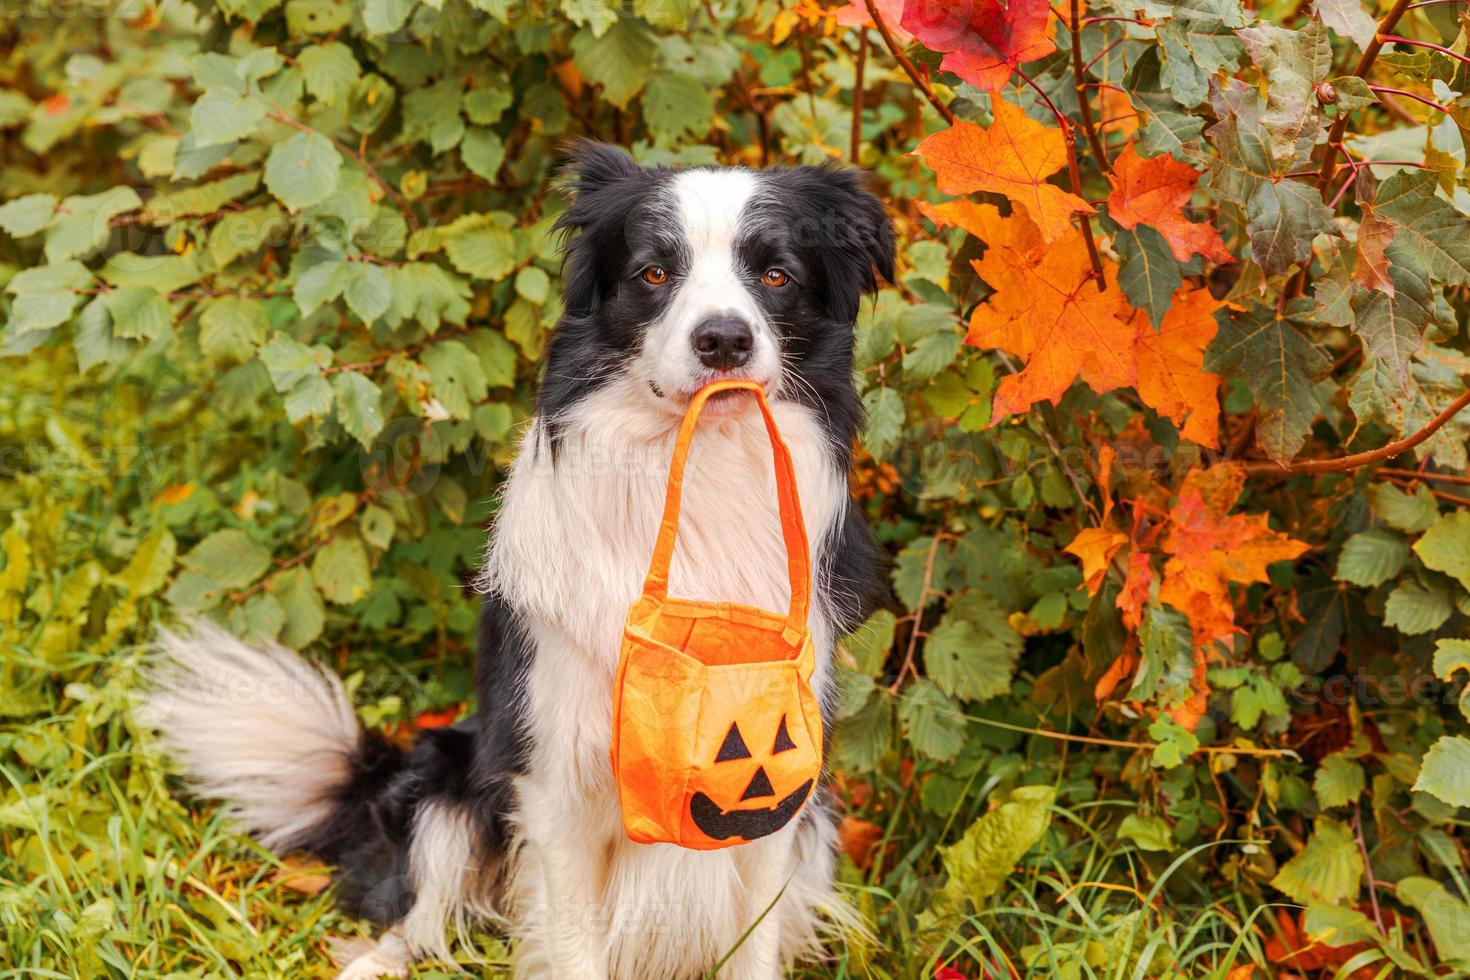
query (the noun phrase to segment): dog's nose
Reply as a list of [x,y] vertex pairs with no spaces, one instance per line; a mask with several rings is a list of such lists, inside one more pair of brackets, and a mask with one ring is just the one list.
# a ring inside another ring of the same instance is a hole
[[743,320],[736,317],[721,316],[706,319],[694,329],[691,340],[692,347],[703,365],[722,370],[727,370],[742,366],[750,359],[754,338],[750,326]]

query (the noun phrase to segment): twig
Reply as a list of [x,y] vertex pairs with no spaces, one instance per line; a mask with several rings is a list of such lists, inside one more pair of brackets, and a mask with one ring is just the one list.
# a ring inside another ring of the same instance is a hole
[[[1070,0],[1071,26],[1071,56],[1074,80],[1083,129],[1087,136],[1090,148],[1101,171],[1106,172],[1110,167],[1109,161],[1094,124],[1085,86],[1085,69],[1082,60],[1079,19],[1081,15],[1080,0]],[[1077,191],[1079,198],[1081,193]]]
[[[1015,74],[1028,84],[1051,111],[1063,133],[1067,154],[1068,173],[1074,195],[1080,199],[1084,199],[1076,150],[1075,134],[1069,120],[1058,109],[1046,93],[1025,73],[1016,68]],[[1100,293],[1105,289],[1103,269],[1093,234],[1088,214],[1079,212],[1079,223],[1091,264],[1096,287]],[[873,0],[866,0],[871,5]]]
[[[966,720],[1011,731],[1077,743],[1138,750],[1155,750],[1159,743],[1114,739],[1070,734],[1053,730],[1024,726],[965,714]],[[1202,746],[1194,751],[1205,754],[1232,754],[1246,756],[1301,758],[1295,750],[1229,746]]]
[[1360,805],[1355,803],[1353,817],[1353,829],[1355,837],[1363,862],[1368,884],[1374,919],[1380,933],[1386,936],[1388,931],[1385,926],[1377,896],[1377,888],[1369,854],[1363,832],[1362,826]]
[[1436,481],[1464,485],[1470,485],[1470,476],[1468,476],[1384,467],[1377,471],[1380,475],[1405,477],[1415,480]]
[[861,136],[861,123],[864,99],[864,76],[869,44],[869,35],[866,29],[860,31],[859,47],[856,62],[852,112],[850,161],[854,166],[860,163]]
[[1416,433],[1375,450],[1362,452],[1334,459],[1316,459],[1284,464],[1269,462],[1252,463],[1247,466],[1247,472],[1253,474],[1298,475],[1348,471],[1402,454],[1422,443],[1450,421],[1470,403],[1470,391],[1467,391]]
[[954,125],[956,118],[951,109],[940,99],[910,60],[901,50],[873,0],[865,0],[865,4],[870,16],[889,50],[913,83],[948,124]]
[[922,622],[927,599],[932,592],[931,586],[938,549],[941,543],[950,539],[950,535],[938,531],[932,539],[927,557],[920,591],[915,607],[914,620],[908,640],[904,659],[899,668],[893,683],[889,688],[890,692],[896,692],[907,674],[912,671],[917,642],[922,630]]

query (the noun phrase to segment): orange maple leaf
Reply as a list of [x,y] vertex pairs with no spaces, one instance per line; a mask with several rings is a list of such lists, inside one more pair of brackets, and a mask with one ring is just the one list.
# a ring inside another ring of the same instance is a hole
[[1140,119],[1125,90],[1114,86],[1102,85],[1099,89],[1100,99],[1098,128],[1100,133],[1112,127],[1116,133],[1126,139],[1136,133],[1140,124]]
[[1181,435],[1195,442],[1213,448],[1218,446],[1219,407],[1218,398],[1219,376],[1202,370],[1204,352],[1219,328],[1213,314],[1223,304],[1212,297],[1208,290],[1185,285],[1176,293],[1159,329],[1155,331],[1143,312],[1135,313],[1135,353],[1137,364],[1136,390],[1143,401],[1181,427]]
[[983,258],[972,263],[977,271],[997,292],[974,310],[966,340],[971,345],[1003,349],[1026,359],[1024,370],[1001,379],[993,406],[996,417],[1023,412],[1039,400],[1057,402],[1078,376],[1100,393],[1135,383],[1136,363],[1133,352],[1135,329],[1125,318],[1132,312],[1116,283],[1115,266],[1105,263],[1106,285],[1100,291],[1093,279],[1084,241],[1076,231],[1048,247],[1012,247],[1032,239],[1023,224],[1018,230],[1007,225],[1011,232],[1000,242],[992,240]]
[[946,53],[939,67],[986,91],[997,92],[1004,86],[1018,65],[1047,56],[1056,50],[1051,27],[1051,10],[1048,0],[951,0],[906,0],[900,25],[932,50]]
[[1107,202],[1109,216],[1124,228],[1131,229],[1142,223],[1151,225],[1164,237],[1176,259],[1186,261],[1196,252],[1216,262],[1231,262],[1233,258],[1216,229],[1211,224],[1190,222],[1182,211],[1189,201],[1201,172],[1164,154],[1146,159],[1139,157],[1131,142],[1113,163],[1113,171],[1108,178],[1113,188]]
[[1095,595],[1100,587],[1113,558],[1129,539],[1126,534],[1100,527],[1089,527],[1080,531],[1064,550],[1080,559],[1084,576],[1084,584],[1090,594]]
[[1228,514],[1244,485],[1245,471],[1238,464],[1228,464],[1191,472],[1186,478],[1171,510],[1169,527],[1162,541],[1162,551],[1169,556],[1165,561],[1158,599],[1189,616],[1198,652],[1238,632],[1229,585],[1267,581],[1267,566],[1277,561],[1297,558],[1310,546],[1271,529],[1264,514]]
[[1067,158],[1065,140],[1061,130],[1042,125],[996,95],[991,97],[993,123],[987,128],[962,120],[922,141],[914,152],[934,170],[940,191],[954,196],[982,190],[1004,194],[1027,212],[1047,242],[1055,241],[1072,231],[1071,214],[1093,212],[1093,208],[1080,198],[1045,181],[1063,167]]

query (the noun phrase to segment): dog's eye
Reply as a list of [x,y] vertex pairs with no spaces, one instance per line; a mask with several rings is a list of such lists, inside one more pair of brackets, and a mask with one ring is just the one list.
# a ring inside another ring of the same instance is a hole
[[775,288],[785,285],[788,280],[788,276],[783,270],[776,268],[770,268],[763,275],[762,280],[765,285]]
[[642,278],[651,285],[661,285],[667,283],[669,279],[669,273],[662,267],[654,265],[646,268],[642,273]]

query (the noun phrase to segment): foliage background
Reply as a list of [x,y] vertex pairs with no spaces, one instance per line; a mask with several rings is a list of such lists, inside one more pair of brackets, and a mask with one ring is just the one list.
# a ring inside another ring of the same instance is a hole
[[[1470,414],[1435,416],[1465,401],[1470,274],[1469,101],[1463,5],[1097,0],[1063,9],[883,3],[828,7],[761,0],[567,0],[520,7],[503,0],[99,0],[67,4],[29,0],[0,21],[0,274],[5,382],[0,387],[0,923],[0,962],[40,976],[328,975],[325,936],[359,928],[331,909],[319,871],[261,853],[208,807],[179,800],[126,710],[149,626],[180,611],[218,615],[240,634],[311,650],[343,672],[367,722],[407,733],[466,711],[475,598],[466,587],[558,305],[554,169],[562,140],[580,133],[624,143],[647,164],[856,162],[872,170],[901,231],[900,280],[865,306],[858,327],[858,378],[869,414],[854,482],[893,561],[897,603],[848,642],[834,771],[845,807],[843,880],[878,940],[840,936],[824,975],[1056,976],[1449,975],[1470,965],[1465,833],[1470,777],[1463,670],[1470,661],[1470,516],[1464,508]],[[477,953],[503,966],[509,952],[485,934]],[[1077,128],[1072,154],[1048,101]]]

